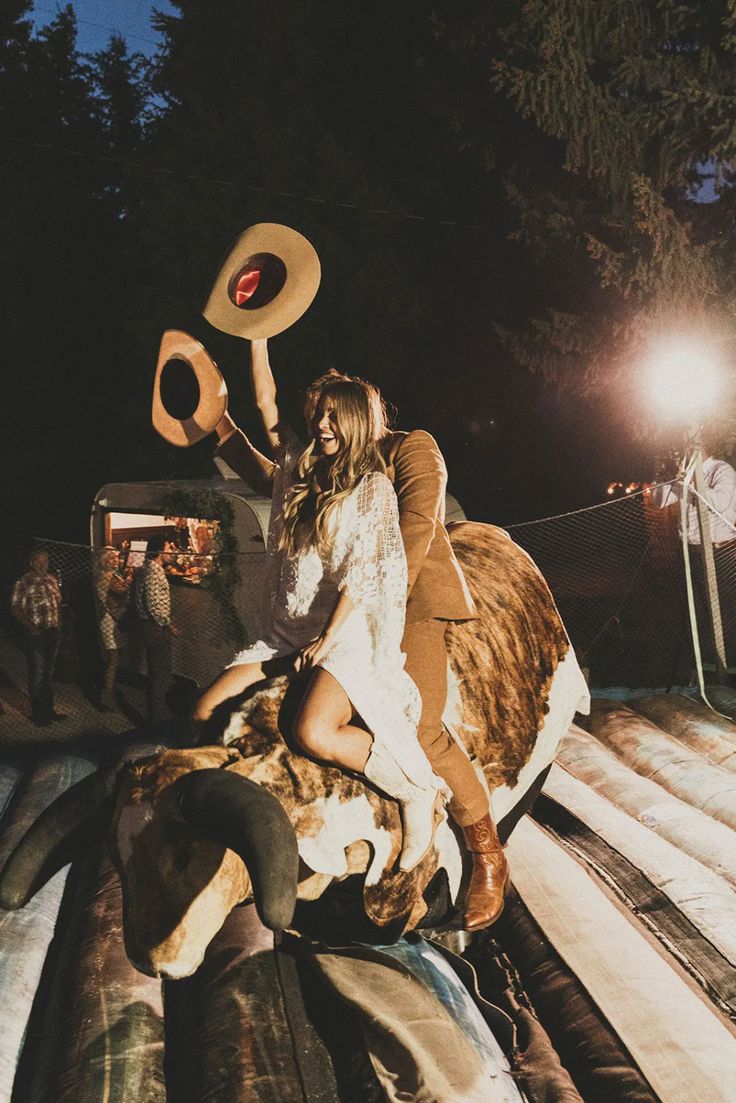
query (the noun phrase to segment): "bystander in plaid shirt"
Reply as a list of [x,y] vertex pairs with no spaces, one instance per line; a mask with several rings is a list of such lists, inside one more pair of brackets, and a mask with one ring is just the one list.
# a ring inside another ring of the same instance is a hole
[[39,633],[48,629],[58,629],[60,622],[61,592],[58,581],[54,575],[47,573],[42,579],[30,570],[15,583],[11,599],[11,609],[16,617],[33,633]]
[[136,575],[134,590],[134,607],[137,616],[144,620],[151,620],[163,627],[170,625],[170,590],[169,583],[162,564],[153,559],[149,559]]

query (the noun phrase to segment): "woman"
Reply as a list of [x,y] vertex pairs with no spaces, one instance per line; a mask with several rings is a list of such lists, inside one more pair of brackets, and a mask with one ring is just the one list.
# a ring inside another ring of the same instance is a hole
[[[313,671],[295,722],[293,735],[300,748],[316,758],[359,773],[400,803],[405,836],[399,868],[410,871],[429,849],[444,792],[415,736],[421,706],[417,690],[405,671],[401,648],[407,587],[406,561],[399,526],[396,498],[377,445],[385,420],[378,390],[358,378],[326,378],[311,397],[311,441],[307,449],[280,423],[274,388],[267,400],[261,394],[258,403],[277,461],[273,471],[273,501],[268,540],[270,571],[269,626],[263,638],[241,653],[200,698],[193,717],[200,732],[216,706],[260,680],[282,672],[289,666]],[[353,722],[360,716],[368,731]]]
[[125,612],[128,601],[128,581],[119,572],[119,555],[115,548],[105,548],[100,554],[95,588],[97,601],[98,623],[102,645],[105,651],[105,666],[100,701],[103,708],[114,709],[116,704],[114,695],[118,660],[118,647],[117,624]]

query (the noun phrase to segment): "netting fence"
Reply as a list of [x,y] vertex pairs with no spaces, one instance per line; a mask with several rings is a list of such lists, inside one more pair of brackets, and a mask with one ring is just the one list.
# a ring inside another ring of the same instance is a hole
[[[657,509],[647,491],[629,494],[595,507],[508,528],[513,539],[530,554],[547,580],[582,666],[586,669],[592,687],[649,687],[693,684],[695,664],[688,615],[678,508]],[[98,588],[101,553],[86,546],[5,535],[0,582],[0,743],[11,745],[42,736],[49,741],[127,730],[142,723],[146,715],[146,664],[140,627],[130,609],[114,624],[117,666],[111,700],[104,695],[107,652],[102,636]],[[209,563],[170,577],[172,618],[181,633],[172,640],[172,690],[168,706],[183,713],[189,709],[197,689],[209,683],[243,644],[255,638],[261,626],[265,583],[265,548],[211,559]],[[43,547],[49,554],[49,569],[60,581],[62,600],[57,652],[53,675],[54,709],[64,716],[37,732],[28,690],[28,638],[9,610],[13,583],[25,572],[30,551]],[[736,529],[733,541],[721,541],[714,551],[728,662],[736,662]],[[704,661],[711,665],[715,658],[704,594],[700,547],[692,547],[695,600]]]
[[[678,502],[662,509],[655,505],[655,488],[648,487],[594,507],[508,528],[514,540],[528,551],[547,580],[579,658],[592,687],[665,687],[694,684],[696,665],[688,605]],[[736,662],[736,528],[727,526],[733,537],[714,546],[715,565],[728,662]],[[706,593],[702,548],[700,543],[688,545],[692,570],[698,638],[707,675],[714,669],[715,651]],[[696,508],[697,493],[691,487],[684,490],[688,514]],[[717,515],[709,506],[710,518]]]

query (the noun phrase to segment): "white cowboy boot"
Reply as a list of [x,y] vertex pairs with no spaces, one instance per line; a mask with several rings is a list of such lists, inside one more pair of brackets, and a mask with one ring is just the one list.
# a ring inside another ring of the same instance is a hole
[[444,817],[442,793],[433,787],[422,788],[410,781],[392,755],[382,746],[377,747],[375,741],[364,769],[365,777],[378,788],[398,802],[400,806],[403,832],[403,844],[398,867],[404,872],[409,872],[417,866],[425,856],[432,845],[437,824]]

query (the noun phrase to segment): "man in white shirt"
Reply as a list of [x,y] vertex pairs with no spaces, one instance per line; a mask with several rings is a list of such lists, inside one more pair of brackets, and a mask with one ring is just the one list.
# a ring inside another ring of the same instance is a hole
[[[722,626],[727,659],[733,661],[736,644],[736,603],[733,598],[736,591],[736,470],[726,461],[714,458],[713,451],[716,445],[715,435],[706,433],[703,437],[703,474],[705,486],[701,492],[706,504],[716,572]],[[688,491],[687,522],[687,542],[695,553],[690,558],[696,604],[696,613],[705,659],[714,661],[716,651],[712,636],[703,556],[700,551],[701,535],[697,504],[697,496],[692,482]],[[680,478],[653,488],[654,505],[663,508],[681,500],[684,490],[684,479]]]
[[[719,460],[704,449],[703,471],[706,487],[703,495],[709,507],[710,534],[715,549],[736,539],[736,470],[724,460]],[[681,499],[684,486],[682,478],[656,487],[653,492],[654,505],[664,508]],[[687,518],[687,541],[692,545],[701,544],[701,538],[695,494],[690,491]]]

